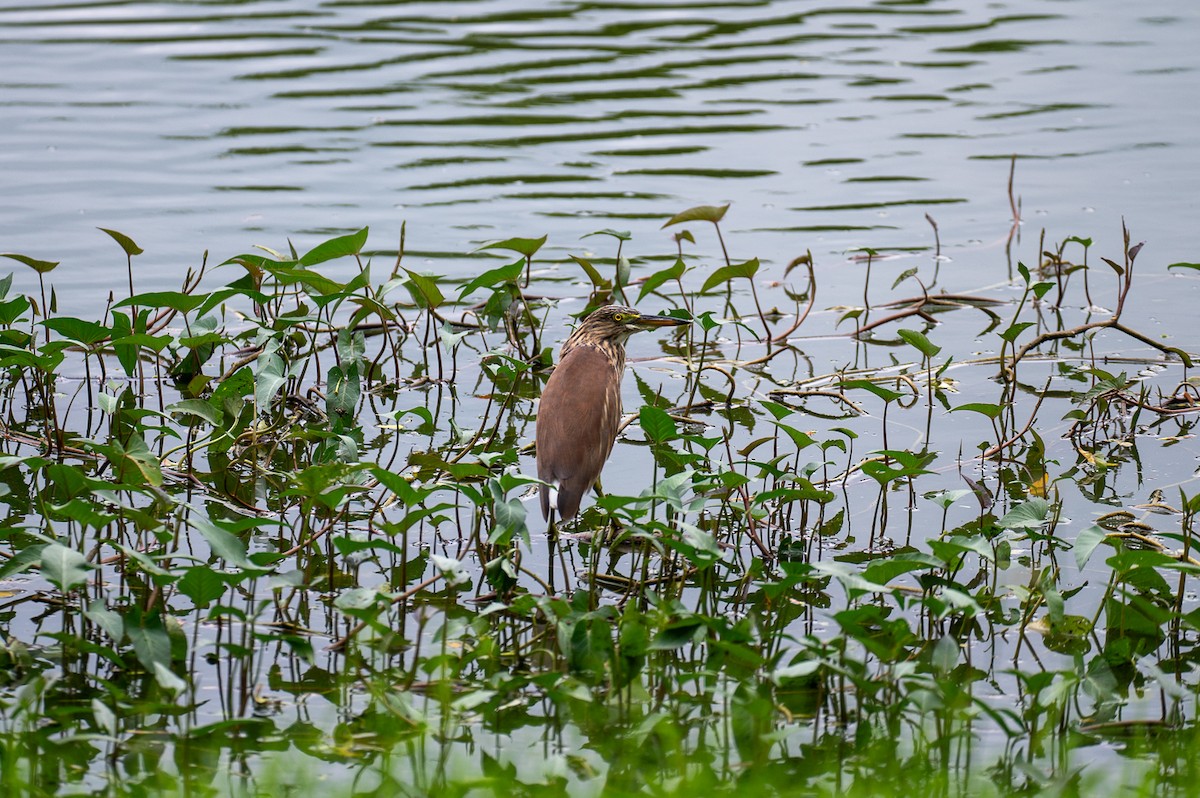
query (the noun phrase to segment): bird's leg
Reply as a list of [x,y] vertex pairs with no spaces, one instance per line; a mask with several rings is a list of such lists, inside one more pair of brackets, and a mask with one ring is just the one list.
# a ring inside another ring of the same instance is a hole
[[559,563],[561,567],[564,583],[564,589],[569,591],[571,583],[571,572],[567,563],[566,554],[569,547],[569,543],[559,549]]
[[558,534],[557,521],[555,512],[552,508],[549,515],[547,532],[548,542],[548,585],[552,594],[556,592],[554,579],[555,551],[558,539]]

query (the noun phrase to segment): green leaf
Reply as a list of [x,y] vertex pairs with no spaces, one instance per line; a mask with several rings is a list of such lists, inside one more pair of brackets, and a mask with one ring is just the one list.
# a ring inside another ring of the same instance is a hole
[[892,287],[893,290],[906,280],[918,274],[919,270],[917,267],[913,267],[902,272],[894,281]]
[[797,451],[801,450],[814,443],[814,439],[809,434],[789,425],[779,422],[775,422],[777,427],[783,430],[789,437],[797,447]]
[[141,611],[135,607],[126,614],[125,623],[125,630],[130,639],[138,660],[148,672],[154,673],[158,664],[169,669],[171,655],[171,645],[169,636],[162,623],[161,617],[157,612],[144,616]]
[[40,274],[44,274],[48,273],[58,266],[60,262],[45,261],[14,253],[0,253],[0,257],[4,257],[16,260],[32,268]]
[[674,420],[662,409],[647,405],[641,408],[639,412],[639,422],[648,439],[657,443],[663,443],[678,436],[677,429]]
[[682,541],[691,551],[687,552],[691,561],[697,566],[702,568],[710,566],[720,560],[723,555],[722,549],[711,532],[685,522],[679,522]]
[[926,555],[920,555],[916,557],[905,557],[901,554],[896,556],[871,562],[864,569],[862,574],[865,579],[878,585],[887,586],[898,577],[904,574],[916,571],[925,571],[940,567],[942,563],[937,558]]
[[344,556],[370,550],[378,550],[402,556],[406,554],[405,549],[386,540],[379,539],[359,540],[352,540],[345,536],[338,536],[332,539],[335,546],[340,554]]
[[1050,511],[1050,504],[1045,498],[1033,497],[1012,509],[997,522],[998,527],[1004,529],[1039,529],[1049,521]]
[[116,612],[107,608],[102,600],[96,599],[90,603],[84,613],[87,618],[102,629],[113,642],[119,643],[124,637],[124,627],[122,617]]
[[330,239],[316,246],[299,259],[299,264],[306,267],[342,257],[359,254],[367,241],[369,228],[365,227],[354,233]]
[[223,413],[207,400],[199,399],[185,399],[167,406],[165,412],[173,414],[193,416],[214,426],[219,424],[223,417]]
[[0,581],[8,579],[27,570],[35,564],[40,563],[42,554],[47,545],[34,544],[24,547],[9,559],[0,561]]
[[77,342],[86,346],[90,346],[108,337],[110,330],[98,323],[71,317],[60,317],[45,319],[42,324],[67,339]]
[[672,216],[661,228],[665,228],[676,224],[694,221],[707,221],[716,224],[722,220],[730,205],[726,204],[722,206],[695,206]]
[[839,383],[839,387],[843,390],[849,390],[858,389],[865,390],[888,402],[901,398],[904,394],[900,392],[886,388],[874,382],[867,380],[850,380]]
[[[28,298],[22,295],[20,295],[8,300],[0,302],[0,327],[8,327],[15,323],[31,306]],[[8,280],[12,278],[12,272],[7,275]]]
[[657,634],[649,644],[648,650],[674,650],[694,642],[705,627],[700,620],[692,619],[686,619],[679,621],[673,622]]
[[101,227],[96,229],[98,229],[110,236],[122,249],[129,257],[131,257],[142,254],[144,250],[135,243],[129,236],[117,231]]
[[187,689],[187,683],[170,669],[168,666],[158,662],[153,663],[153,673],[155,680],[161,688],[174,695],[178,695]]
[[78,586],[86,583],[90,571],[94,567],[84,555],[74,549],[55,543],[49,543],[42,549],[40,560],[42,572],[51,583],[65,593]]
[[338,415],[349,418],[354,416],[361,394],[361,382],[359,374],[359,364],[355,362],[345,368],[335,365],[330,367],[327,383],[326,406],[327,412],[332,415]]
[[56,520],[63,518],[68,518],[93,529],[100,530],[116,519],[115,515],[99,511],[97,503],[76,497],[63,504],[50,504],[51,516]]
[[760,400],[759,404],[769,411],[775,420],[780,420],[796,412],[794,408],[788,406],[771,400]]
[[943,490],[924,494],[924,498],[934,501],[939,506],[944,509],[947,509],[960,499],[972,494],[972,490],[962,489],[956,490]]
[[1179,268],[1183,268],[1196,270],[1200,270],[1200,263],[1182,262],[1178,262],[1167,265],[1167,269]]
[[956,535],[943,540],[931,540],[928,545],[931,551],[945,563],[951,564],[961,555],[965,553],[975,553],[988,562],[995,562],[996,554],[991,544],[980,535],[968,536]]
[[492,249],[502,249],[516,252],[528,258],[533,256],[547,240],[545,235],[538,239],[527,238],[512,238],[488,244],[475,251],[480,251]]
[[438,328],[439,339],[443,347],[447,350],[453,350],[461,341],[472,333],[472,330],[468,328],[460,330],[456,332],[449,324],[443,324]]
[[254,377],[255,393],[255,402],[260,411],[265,411],[270,407],[275,396],[287,381],[286,366],[282,358],[274,351],[269,349],[263,351],[258,357],[256,362],[257,370]]
[[417,305],[422,308],[429,309],[435,309],[443,303],[445,298],[438,286],[436,276],[422,275],[405,268],[409,281],[405,284]]
[[246,543],[239,537],[226,529],[219,526],[213,521],[199,516],[193,516],[190,520],[191,525],[206,539],[213,554],[222,559],[229,565],[248,571],[261,572],[265,569],[248,560]]
[[232,297],[237,297],[242,300],[248,300],[261,304],[267,304],[272,300],[268,295],[254,288],[255,282],[247,275],[224,288],[219,289],[205,296],[204,302],[196,309],[196,315],[202,317]]
[[777,501],[780,506],[793,502],[805,502],[812,501],[822,504],[827,504],[835,499],[835,494],[831,491],[818,489],[809,480],[802,477],[794,477],[790,487],[779,488],[755,493],[754,504],[763,504]]
[[207,608],[210,604],[223,596],[229,584],[228,577],[208,566],[197,565],[186,569],[182,578],[176,583],[179,591],[192,600],[193,604],[198,608]]
[[719,321],[713,318],[714,311],[705,311],[695,318],[700,325],[705,333],[723,325],[724,321]]
[[528,537],[526,526],[526,508],[519,498],[506,498],[497,480],[491,479],[488,485],[493,501],[493,509],[495,524],[489,536],[489,542],[498,545],[507,545],[515,532],[524,538]]
[[283,285],[299,284],[305,286],[306,292],[310,297],[331,297],[344,293],[345,289],[344,285],[317,272],[304,268],[296,268],[289,265],[280,266],[276,265],[267,265],[266,269],[275,279],[279,283]]
[[412,408],[404,410],[397,410],[393,415],[397,422],[401,421],[407,416],[411,414],[418,416],[424,422],[414,430],[421,435],[433,435],[436,431],[433,414],[427,407],[421,406],[417,406]]
[[92,444],[91,448],[105,456],[113,467],[117,482],[124,484],[161,486],[163,480],[160,462],[157,457],[149,448],[141,434],[135,431],[130,430],[124,443],[114,439],[110,445]]
[[358,611],[369,609],[374,607],[379,598],[379,591],[373,588],[361,587],[351,587],[338,593],[333,603],[336,608],[349,614]]
[[1093,524],[1079,532],[1074,543],[1074,553],[1078,569],[1082,570],[1099,544],[1107,538],[1108,531],[1097,525]]
[[984,415],[991,419],[995,419],[999,416],[1003,409],[1000,405],[981,403],[968,403],[952,408],[952,412],[963,411],[967,411],[979,413]]
[[459,297],[460,301],[482,287],[489,287],[505,283],[514,284],[521,275],[524,267],[524,261],[516,261],[510,264],[489,270],[467,283],[460,290]]
[[940,676],[944,676],[953,670],[958,661],[961,651],[959,643],[953,636],[947,635],[939,639],[932,649],[931,656],[931,663],[936,673]]
[[756,257],[750,260],[721,267],[715,270],[705,282],[701,289],[702,294],[717,286],[736,278],[743,277],[752,280],[761,265]]
[[631,264],[628,259],[622,256],[617,259],[616,265],[615,282],[618,287],[623,287],[628,285],[631,275]]
[[138,346],[122,341],[132,335],[131,320],[127,314],[114,311],[112,315],[113,326],[112,328],[113,348],[118,361],[127,376],[132,377],[135,373],[139,356],[138,354]]
[[638,303],[647,295],[654,291],[669,280],[680,280],[686,269],[683,259],[677,258],[673,265],[652,274],[642,282],[638,298]]
[[899,329],[896,334],[906,342],[921,352],[921,354],[928,358],[934,357],[941,351],[941,347],[934,344],[923,334],[917,331],[905,329]]
[[189,294],[176,291],[158,291],[138,294],[115,303],[112,308],[120,308],[128,306],[155,308],[166,307],[179,312],[188,313],[198,307],[210,298],[210,294]]
[[1036,325],[1032,322],[1019,322],[1012,325],[1000,334],[1000,337],[1009,343],[1013,343],[1020,334],[1029,328]]
[[876,460],[870,460],[863,463],[863,473],[875,480],[881,485],[886,485],[890,482],[897,480],[932,473],[924,468],[937,457],[936,452],[927,451],[919,455],[912,452],[893,449],[884,449],[877,453],[887,457],[894,462],[890,463]]
[[595,290],[602,290],[611,288],[612,283],[603,277],[593,264],[589,260],[572,254],[570,257],[583,268]]
[[583,235],[581,238],[585,238],[600,235],[606,235],[617,239],[620,241],[630,241],[632,237],[631,231],[619,231],[607,228]]

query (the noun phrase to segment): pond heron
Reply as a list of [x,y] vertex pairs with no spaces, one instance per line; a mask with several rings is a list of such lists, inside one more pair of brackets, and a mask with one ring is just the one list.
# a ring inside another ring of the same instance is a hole
[[595,484],[612,449],[619,428],[622,413],[620,388],[626,359],[625,345],[630,335],[643,330],[688,324],[686,320],[665,316],[649,316],[627,306],[609,305],[595,310],[579,325],[562,346],[558,363],[542,392],[536,423],[536,458],[538,478],[544,482],[540,495],[543,518],[551,518],[551,485],[557,488],[557,509],[559,518],[566,522],[577,514],[583,495]]

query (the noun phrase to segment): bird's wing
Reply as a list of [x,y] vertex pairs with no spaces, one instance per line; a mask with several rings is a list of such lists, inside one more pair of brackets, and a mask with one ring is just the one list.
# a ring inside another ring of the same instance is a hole
[[[539,479],[559,485],[559,511],[564,520],[576,514],[581,497],[596,481],[611,451],[620,418],[620,373],[606,355],[594,346],[582,345],[572,349],[558,364],[543,391],[537,418],[537,463]],[[549,510],[549,498],[544,492],[542,501],[544,514]]]

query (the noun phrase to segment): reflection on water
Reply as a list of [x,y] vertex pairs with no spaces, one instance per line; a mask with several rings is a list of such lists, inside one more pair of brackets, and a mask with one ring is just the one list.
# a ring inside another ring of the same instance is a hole
[[144,288],[171,287],[206,248],[220,260],[257,242],[270,246],[370,224],[380,240],[393,240],[407,219],[410,252],[424,253],[440,273],[466,273],[458,256],[486,238],[547,233],[560,258],[587,233],[606,226],[632,227],[641,255],[671,248],[657,226],[671,213],[694,204],[731,201],[743,251],[772,264],[808,247],[827,265],[861,245],[883,250],[933,244],[923,213],[936,215],[948,255],[994,242],[997,223],[1009,215],[1005,186],[1010,155],[1021,156],[1017,187],[1032,222],[1083,235],[1109,235],[1123,213],[1169,261],[1193,259],[1173,237],[1188,213],[1180,201],[1200,170],[1196,139],[1194,6],[1182,0],[1158,6],[1153,18],[1127,3],[834,2],[590,3],[438,2],[28,3],[0,5],[0,143],[0,249],[63,260],[73,279],[58,289],[67,306],[81,293],[113,284],[122,267],[93,228],[117,228],[135,237],[157,264],[142,278]]

